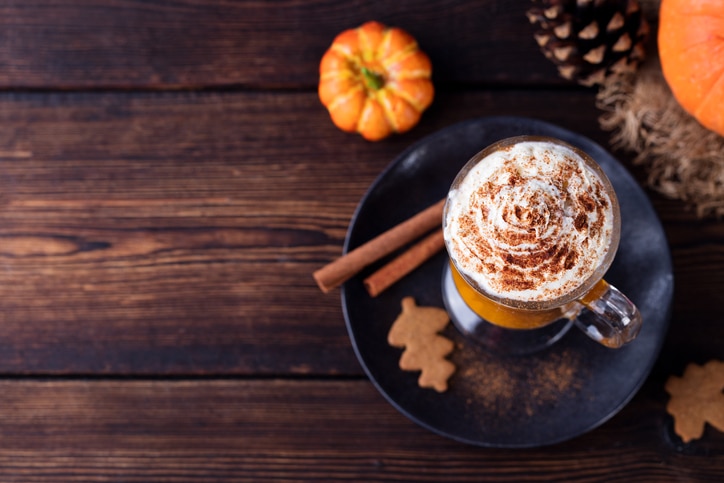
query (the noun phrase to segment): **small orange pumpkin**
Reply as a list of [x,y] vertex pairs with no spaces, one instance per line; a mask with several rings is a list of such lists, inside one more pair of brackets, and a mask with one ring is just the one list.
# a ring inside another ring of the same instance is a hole
[[720,0],[663,0],[660,6],[658,44],[662,71],[667,82],[679,104],[705,127],[724,136],[724,3]]
[[346,30],[337,36],[321,60],[318,91],[321,102],[328,110],[335,125],[345,132],[358,132],[367,140],[374,141],[382,139],[394,132],[400,133],[408,130],[418,123],[422,113],[432,103],[434,90],[431,80],[431,62],[425,53],[420,50],[416,41],[412,36],[400,28],[388,27],[372,20],[355,29]]

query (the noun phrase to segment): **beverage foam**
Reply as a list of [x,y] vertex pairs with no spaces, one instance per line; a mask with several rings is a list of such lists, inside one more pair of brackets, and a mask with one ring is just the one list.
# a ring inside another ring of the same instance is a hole
[[611,200],[597,173],[591,170],[577,153],[567,147],[544,141],[525,141],[493,152],[477,163],[449,193],[444,224],[444,234],[448,250],[459,271],[485,293],[502,298],[520,301],[549,301],[570,293],[590,277],[606,256],[610,246],[613,230],[613,209]]

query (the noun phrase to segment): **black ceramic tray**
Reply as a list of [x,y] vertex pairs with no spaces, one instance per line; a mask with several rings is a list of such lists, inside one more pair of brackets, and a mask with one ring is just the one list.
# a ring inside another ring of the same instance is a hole
[[419,305],[442,307],[441,278],[446,256],[443,251],[375,299],[368,296],[361,280],[387,260],[382,260],[346,283],[342,289],[342,305],[349,333],[357,356],[372,382],[394,407],[418,424],[441,435],[470,444],[493,447],[531,447],[552,444],[576,437],[604,423],[621,409],[643,384],[659,353],[667,329],[673,290],[673,279],[670,254],[663,229],[645,193],[622,165],[600,146],[586,138],[559,127],[533,119],[510,117],[488,117],[456,124],[426,138],[407,149],[376,180],[359,205],[349,229],[345,245],[345,253],[444,197],[456,173],[471,156],[492,142],[515,135],[528,134],[554,136],[587,151],[606,171],[619,197],[622,215],[622,235],[618,254],[605,278],[624,292],[639,307],[645,323],[637,340],[616,351],[599,345],[574,328],[549,350],[525,356],[494,356],[461,335],[450,323],[443,334],[454,341],[456,348],[448,358],[457,365],[457,372],[451,377],[447,393],[417,387],[418,373],[399,370],[401,350],[387,345],[387,333],[401,309],[400,302],[404,296],[413,296]]

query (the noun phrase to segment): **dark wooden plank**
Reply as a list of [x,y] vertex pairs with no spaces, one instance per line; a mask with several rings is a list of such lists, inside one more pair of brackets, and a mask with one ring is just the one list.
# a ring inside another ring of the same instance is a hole
[[631,482],[716,481],[724,472],[724,435],[709,428],[702,439],[684,446],[672,431],[672,420],[665,412],[659,388],[641,393],[620,413],[595,431],[553,447],[523,450],[486,449],[468,446],[440,437],[413,424],[389,405],[366,381],[55,381],[4,381],[0,382],[0,477],[4,481],[167,481],[365,481],[576,481],[599,482],[621,479]]
[[391,3],[366,0],[336,1],[231,2],[224,0],[137,1],[133,0],[79,0],[72,2],[49,2],[36,0],[14,0],[0,5],[0,88],[168,88],[209,86],[282,87],[316,87],[319,61],[337,33],[373,19],[405,28],[414,35],[433,61],[435,82],[441,85],[453,83],[519,84],[530,83],[566,84],[539,51],[525,13],[530,0],[448,1],[425,4],[412,0]]
[[[0,122],[6,127],[0,135],[0,229],[2,269],[0,273],[0,372],[31,374],[291,374],[361,374],[345,330],[337,293],[323,295],[313,283],[311,272],[340,255],[345,232],[358,200],[386,165],[410,144],[435,130],[474,116],[508,114],[539,117],[605,142],[608,136],[598,129],[592,94],[549,91],[542,94],[515,90],[442,94],[420,125],[408,134],[374,144],[336,130],[312,93],[109,93],[7,94],[0,96]],[[655,196],[675,251],[677,286],[676,313],[673,325],[678,361],[721,354],[722,327],[712,307],[724,287],[724,224],[698,221],[680,205]]]

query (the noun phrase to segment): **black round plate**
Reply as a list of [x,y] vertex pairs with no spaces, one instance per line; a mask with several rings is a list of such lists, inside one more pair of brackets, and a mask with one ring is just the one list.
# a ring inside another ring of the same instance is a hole
[[574,328],[550,349],[532,355],[503,357],[491,355],[448,325],[443,334],[455,342],[455,351],[448,357],[458,367],[445,393],[417,387],[418,373],[398,369],[401,350],[387,345],[387,333],[401,310],[401,298],[412,295],[420,306],[444,307],[441,292],[441,276],[447,257],[443,251],[375,299],[368,296],[362,280],[387,260],[381,260],[344,284],[341,292],[344,315],[355,352],[372,382],[391,404],[416,423],[443,436],[474,445],[494,447],[533,447],[564,441],[594,429],[618,412],[634,395],[646,379],[660,351],[668,324],[673,291],[673,277],[670,253],[663,229],[645,193],[621,164],[599,145],[584,137],[542,121],[515,117],[488,117],[455,124],[424,139],[407,149],[379,176],[360,203],[349,228],[344,250],[349,251],[444,197],[456,173],[470,157],[489,144],[502,138],[524,134],[553,136],[581,148],[597,160],[611,180],[619,198],[622,215],[622,235],[618,254],[605,279],[623,291],[639,307],[645,323],[637,340],[616,351],[599,345]]

